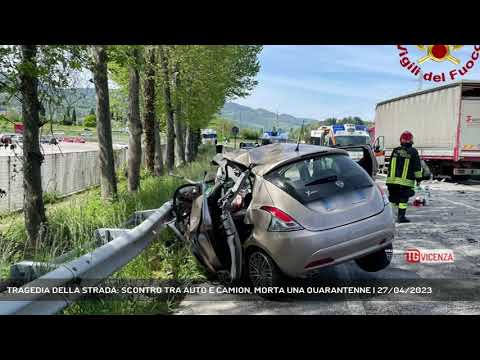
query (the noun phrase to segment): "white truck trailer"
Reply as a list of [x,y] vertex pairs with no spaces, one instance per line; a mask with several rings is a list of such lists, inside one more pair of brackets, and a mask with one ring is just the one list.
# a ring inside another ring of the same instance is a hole
[[375,124],[375,139],[374,147],[377,152],[385,149],[385,157],[387,162],[393,149],[398,146],[401,133],[406,130],[412,132],[414,136],[414,145],[417,149],[421,158],[425,161],[435,176],[443,175],[452,177],[480,175],[480,81],[468,81],[464,80],[442,86],[409,94],[381,102],[376,105]]

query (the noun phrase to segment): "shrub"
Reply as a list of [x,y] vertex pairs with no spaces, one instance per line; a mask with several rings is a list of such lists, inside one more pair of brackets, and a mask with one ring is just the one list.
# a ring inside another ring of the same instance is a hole
[[245,128],[246,129],[242,129],[240,133],[241,137],[248,140],[255,140],[259,138],[260,138],[260,133],[256,130]]
[[55,192],[45,192],[43,195],[44,204],[53,204],[58,202],[62,199],[62,195],[60,193],[53,191]]
[[84,126],[87,127],[96,127],[96,116],[95,114],[92,114],[85,116],[84,121]]
[[68,117],[64,117],[62,121],[62,125],[70,126],[73,125],[73,121],[69,118]]

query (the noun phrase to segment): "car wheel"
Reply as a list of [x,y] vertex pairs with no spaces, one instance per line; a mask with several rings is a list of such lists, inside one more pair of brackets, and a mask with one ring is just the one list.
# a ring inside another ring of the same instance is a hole
[[391,243],[390,245],[378,251],[363,257],[355,259],[356,264],[363,270],[369,272],[376,272],[381,270],[387,267],[391,262],[393,254],[393,247]]
[[272,259],[267,254],[259,250],[255,250],[249,254],[247,260],[247,264],[249,279],[254,287],[277,287],[282,285],[282,274]]

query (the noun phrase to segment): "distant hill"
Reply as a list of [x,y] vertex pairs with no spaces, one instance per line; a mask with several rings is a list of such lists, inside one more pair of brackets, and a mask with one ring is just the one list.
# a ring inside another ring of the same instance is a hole
[[224,106],[219,115],[234,122],[241,127],[256,128],[265,130],[270,129],[274,126],[278,129],[280,128],[287,131],[293,128],[300,128],[304,120],[306,125],[317,120],[314,119],[304,118],[300,118],[287,114],[278,114],[278,120],[276,113],[263,109],[255,109],[232,102],[227,102]]
[[[278,114],[278,120],[276,113],[261,108],[255,109],[232,102],[227,102],[219,113],[220,116],[232,121],[242,128],[252,128],[268,130],[274,126],[278,129],[282,129],[286,131],[292,129],[300,128],[304,119],[306,125],[315,121],[314,119],[304,118],[300,118],[287,114]],[[67,101],[73,107],[75,107],[77,117],[82,118],[95,108],[95,99],[96,97],[94,88],[80,88],[73,90],[65,90]],[[110,89],[111,95],[111,104],[115,103],[119,104],[117,108],[122,118],[126,118],[126,109],[124,105],[127,99],[122,97],[123,94],[118,90]],[[0,111],[4,111],[8,109],[14,109],[18,112],[21,112],[21,107],[19,102],[12,99],[9,104],[5,104],[6,97],[0,93]]]
[[[66,101],[64,102],[63,109],[69,104],[73,108],[75,108],[77,117],[82,118],[89,113],[92,109],[94,110],[96,106],[96,96],[94,88],[79,88],[75,89],[67,89],[63,91],[65,93]],[[21,113],[21,105],[14,97],[7,103],[7,99],[6,95],[0,93],[0,111],[11,110]],[[122,95],[120,91],[116,89],[110,89],[111,103]],[[61,116],[62,110],[58,111],[60,117]],[[126,98],[122,103],[126,104]]]

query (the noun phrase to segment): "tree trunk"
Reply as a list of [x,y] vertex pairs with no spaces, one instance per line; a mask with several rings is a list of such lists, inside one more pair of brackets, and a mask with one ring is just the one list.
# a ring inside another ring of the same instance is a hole
[[96,125],[98,137],[100,162],[101,180],[101,192],[102,198],[107,199],[117,198],[117,181],[115,173],[114,158],[112,140],[111,122],[109,104],[108,74],[107,73],[107,55],[105,47],[95,45],[93,48],[93,54],[94,62],[92,70],[93,74],[96,93]]
[[42,237],[42,230],[46,224],[46,218],[43,197],[41,178],[41,164],[43,160],[43,156],[40,151],[39,138],[39,129],[40,125],[38,91],[38,79],[35,73],[36,69],[36,55],[37,49],[35,45],[21,45],[22,57],[22,70],[20,72],[20,77],[22,100],[22,114],[24,126],[24,132],[23,155],[24,159],[23,168],[24,206],[25,224],[29,243],[33,248],[37,248],[40,244]]
[[195,129],[193,133],[193,159],[195,159],[197,157],[198,153],[198,149],[201,142],[201,133],[200,129]]
[[147,169],[152,173],[154,173],[155,161],[155,102],[155,53],[153,48],[149,48],[147,55],[147,60],[144,85],[144,97],[145,101],[144,114],[145,138],[145,160]]
[[138,190],[140,182],[140,174],[142,150],[141,142],[142,126],[140,117],[139,96],[139,92],[140,84],[138,68],[137,69],[139,53],[138,49],[133,49],[133,55],[135,59],[135,64],[129,66],[129,82],[128,105],[128,124],[130,132],[129,135],[129,144],[127,154],[128,164],[128,191],[133,192]]
[[163,156],[161,146],[161,141],[159,125],[158,121],[156,121],[155,124],[155,158],[154,175],[157,176],[161,176],[163,173]]
[[184,131],[184,127],[182,122],[181,109],[181,104],[179,92],[180,84],[179,66],[176,64],[174,69],[173,80],[174,92],[176,96],[174,116],[175,143],[175,159],[177,163],[176,165],[179,166],[183,165],[185,162],[185,150]]
[[174,152],[175,137],[174,122],[174,112],[172,104],[170,87],[168,67],[168,59],[165,53],[164,46],[160,45],[159,50],[160,60],[162,67],[163,78],[164,97],[167,119],[167,128],[166,134],[167,138],[166,149],[166,162],[167,170],[169,171],[173,170],[175,157]]
[[175,139],[175,154],[176,166],[180,166],[184,165],[185,161],[185,148],[184,131],[184,127],[181,121],[177,111],[175,111],[174,121]]
[[193,144],[194,138],[194,134],[190,126],[187,126],[186,137],[186,143],[185,152],[186,162],[188,163],[194,160],[194,148]]

